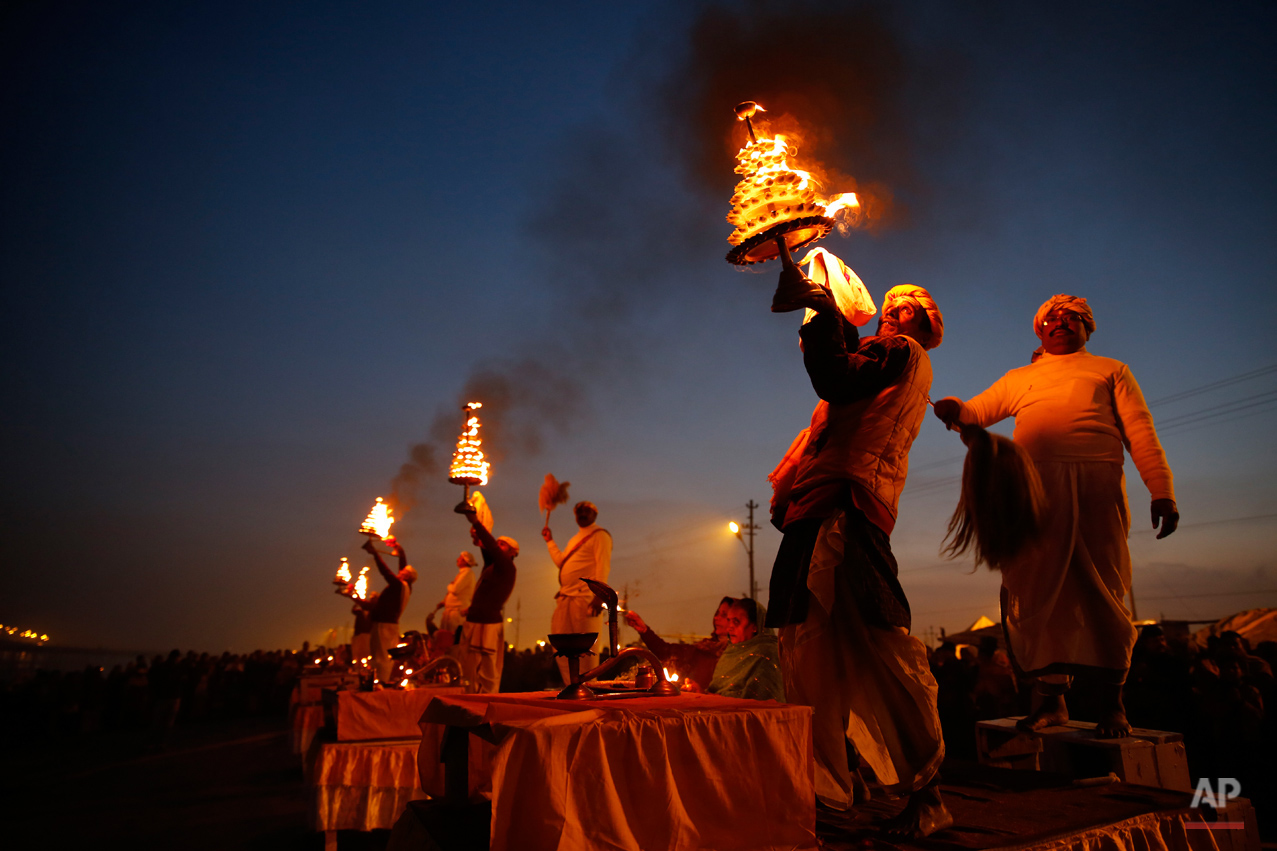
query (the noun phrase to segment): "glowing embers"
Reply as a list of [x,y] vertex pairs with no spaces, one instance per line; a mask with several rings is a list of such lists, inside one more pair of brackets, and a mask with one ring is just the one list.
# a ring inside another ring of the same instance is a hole
[[384,503],[382,497],[377,497],[373,507],[359,529],[359,533],[373,535],[383,539],[388,535],[390,528],[394,522],[390,507]]
[[490,465],[484,458],[479,436],[480,422],[474,411],[483,406],[478,402],[469,402],[464,409],[466,416],[465,425],[458,439],[451,466],[449,479],[451,483],[470,486],[487,485]]
[[726,256],[730,262],[740,265],[762,262],[778,255],[775,246],[762,246],[783,235],[791,249],[824,237],[836,225],[842,230],[853,225],[860,214],[860,204],[855,193],[849,192],[827,197],[821,193],[821,180],[796,162],[797,141],[793,135],[756,136],[751,117],[763,108],[751,101],[737,106],[738,119],[747,122],[750,138],[737,154],[735,172],[742,175],[731,198],[732,207],[726,219],[736,228],[727,239],[735,247]]

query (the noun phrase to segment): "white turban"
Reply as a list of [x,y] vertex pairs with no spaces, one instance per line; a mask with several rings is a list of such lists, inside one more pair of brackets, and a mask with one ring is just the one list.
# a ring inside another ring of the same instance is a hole
[[1043,323],[1047,315],[1052,311],[1058,308],[1063,308],[1078,314],[1087,333],[1088,337],[1094,333],[1096,325],[1092,311],[1085,298],[1062,294],[1057,294],[1048,299],[1036,312],[1033,323],[1035,334],[1041,339],[1043,330]]

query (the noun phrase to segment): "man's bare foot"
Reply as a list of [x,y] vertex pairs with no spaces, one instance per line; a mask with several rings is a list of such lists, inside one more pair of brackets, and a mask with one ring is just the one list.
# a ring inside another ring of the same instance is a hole
[[1016,723],[1016,728],[1027,733],[1053,726],[1062,726],[1069,720],[1069,716],[1066,703],[1063,695],[1042,695],[1042,703],[1036,710]]
[[895,838],[902,839],[921,839],[953,825],[954,819],[943,803],[937,783],[933,783],[911,795],[907,804],[900,814],[881,823],[884,832]]
[[1121,696],[1121,685],[1110,685],[1105,687],[1104,692],[1106,708],[1100,715],[1095,731],[1098,738],[1124,738],[1130,735],[1132,728],[1126,716]]

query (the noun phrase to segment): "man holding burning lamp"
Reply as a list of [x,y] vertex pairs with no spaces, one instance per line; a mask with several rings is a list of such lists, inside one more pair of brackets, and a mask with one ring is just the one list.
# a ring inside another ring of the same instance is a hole
[[398,645],[400,637],[399,620],[409,601],[413,584],[417,578],[417,571],[407,563],[406,554],[402,546],[396,541],[392,546],[392,552],[398,559],[400,568],[398,573],[390,571],[369,537],[362,547],[373,556],[378,570],[388,584],[379,595],[370,613],[372,623],[371,646],[374,670],[380,682],[386,683],[390,677],[395,663],[389,656],[389,649]]
[[[590,501],[581,501],[573,509],[579,528],[563,551],[558,547],[547,524],[541,531],[550,555],[559,570],[560,589],[556,594],[556,607],[552,616],[550,634],[602,632],[602,604],[582,579],[588,579],[606,583],[609,575],[612,540],[609,532],[596,524],[599,509]],[[558,663],[565,685],[570,683],[567,660],[560,656]]]
[[813,414],[811,427],[798,437],[773,475],[772,523],[785,532],[771,577],[768,626],[780,628],[785,693],[789,702],[812,706],[817,798],[825,805],[842,811],[854,805],[864,768],[890,794],[909,794],[909,804],[888,830],[914,837],[928,835],[953,823],[940,798],[937,773],[945,752],[936,703],[938,689],[921,642],[909,634],[911,616],[890,544],[911,447],[924,420],[932,374],[928,351],[941,343],[944,321],[928,291],[906,284],[887,292],[877,335],[861,341],[853,322],[866,323],[870,314],[847,317],[829,291],[804,276],[781,244],[782,273],[772,310],[778,312],[807,308],[815,312],[800,331],[805,366],[820,401]]
[[507,535],[496,539],[484,524],[470,501],[465,501],[456,506],[455,511],[464,515],[470,523],[472,540],[480,548],[483,558],[483,566],[473,593],[461,634],[462,662],[468,693],[495,693],[499,690],[505,650],[503,608],[512,592],[517,572],[514,560],[519,555],[519,544]]
[[1101,737],[1123,737],[1131,732],[1120,697],[1136,636],[1124,599],[1130,588],[1131,566],[1127,542],[1130,520],[1123,475],[1125,445],[1151,495],[1151,520],[1160,540],[1175,531],[1179,518],[1174,498],[1172,475],[1141,391],[1129,368],[1119,361],[1090,354],[1084,346],[1095,329],[1094,314],[1084,298],[1058,294],[1047,300],[1034,316],[1034,331],[1041,341],[1043,354],[1028,366],[1012,370],[985,391],[967,402],[951,397],[935,402],[935,414],[948,425],[967,423],[984,427],[1010,416],[1015,417],[1014,441],[1029,452],[1046,496],[1045,527],[1040,537],[1002,570],[1003,621],[1013,661],[1024,675],[1034,678],[1041,705],[1018,725],[1027,731],[1065,723],[1069,717],[1064,697],[1075,674],[1089,677],[1099,685],[1105,703],[1096,730]]

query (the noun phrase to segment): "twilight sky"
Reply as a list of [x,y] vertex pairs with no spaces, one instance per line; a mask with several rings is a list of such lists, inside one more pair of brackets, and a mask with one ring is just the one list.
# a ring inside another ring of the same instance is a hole
[[[547,471],[596,504],[615,541],[612,581],[659,632],[704,632],[715,600],[746,590],[746,554],[724,525],[771,496],[767,476],[816,404],[797,349],[798,314],[769,314],[776,264],[743,272],[724,262],[738,100],[755,99],[824,131],[809,151],[880,202],[874,228],[822,242],[858,272],[876,298],[901,281],[928,287],[946,316],[931,396],[971,396],[1030,356],[1033,310],[1057,291],[1088,297],[1098,320],[1089,350],[1128,362],[1150,401],[1176,480],[1182,528],[1161,542],[1149,533],[1146,489],[1127,465],[1138,614],[1203,619],[1277,602],[1277,457],[1270,418],[1277,403],[1277,117],[1277,9],[1270,3],[935,3],[536,4],[148,3],[32,3],[0,12],[0,189],[1,405],[0,621],[51,633],[57,643],[155,650],[294,646],[351,620],[328,582],[341,555],[363,564],[356,527],[376,495],[398,499],[401,538],[422,576],[401,625],[419,629],[453,575],[455,554],[470,542],[445,470],[466,398],[482,401],[497,531],[520,539],[519,578],[508,609],[522,647],[546,633],[557,579],[539,534],[536,492]],[[997,576],[938,557],[964,454],[959,440],[929,417],[915,446],[894,540],[918,635],[996,615]],[[780,538],[761,510],[756,550],[763,588]],[[550,522],[562,543],[575,525],[563,509]]]

